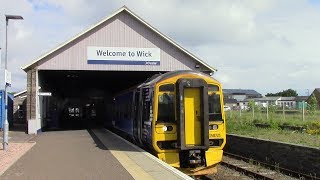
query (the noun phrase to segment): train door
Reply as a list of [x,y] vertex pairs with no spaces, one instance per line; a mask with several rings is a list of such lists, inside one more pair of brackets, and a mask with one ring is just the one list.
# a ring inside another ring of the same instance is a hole
[[142,120],[141,116],[142,106],[142,95],[141,88],[140,90],[139,88],[134,91],[133,110],[133,129],[133,133],[135,141],[142,143],[141,140],[141,128]]
[[177,104],[177,112],[180,112],[177,117],[178,129],[178,144],[182,150],[201,149],[209,149],[209,143],[208,139],[209,133],[208,107],[208,87],[206,82],[202,79],[179,79],[177,82],[176,94],[177,92],[176,100]]
[[196,145],[197,146],[201,145],[201,136],[202,132],[201,125],[201,114],[202,110],[200,104],[201,99],[200,98],[200,88],[185,88],[184,91],[184,107],[185,115],[184,113],[185,123],[185,142],[186,146],[192,146]]
[[151,145],[151,135],[152,137],[151,128],[151,122],[150,115],[152,112],[152,105],[151,101],[152,101],[151,97],[152,95],[152,91],[150,87],[144,87],[142,90],[142,106],[143,112],[142,110],[141,127],[141,134],[140,138],[143,143],[144,141],[144,144],[150,143],[148,144]]

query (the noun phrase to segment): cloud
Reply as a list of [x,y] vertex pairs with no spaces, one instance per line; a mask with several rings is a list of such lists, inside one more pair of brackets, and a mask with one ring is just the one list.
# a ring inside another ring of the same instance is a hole
[[[11,0],[0,4],[0,17],[4,14],[20,14],[26,19],[20,22],[12,21],[9,25],[9,52],[8,56],[9,68],[13,73],[14,90],[21,90],[25,88],[25,73],[19,68],[29,63],[35,58],[46,52],[109,15],[125,4],[138,15],[162,32],[170,37],[218,70],[214,76],[223,83],[225,88],[245,88],[255,89],[263,94],[290,88],[296,89],[302,92],[306,89],[319,88],[318,81],[319,74],[317,69],[320,65],[318,48],[320,40],[319,5],[313,1],[269,0],[256,1],[252,0],[236,1],[238,0],[195,1],[175,0],[153,1],[142,0],[136,1],[102,1],[94,0],[90,1],[84,0]],[[1,47],[4,47],[4,18],[0,19]]]

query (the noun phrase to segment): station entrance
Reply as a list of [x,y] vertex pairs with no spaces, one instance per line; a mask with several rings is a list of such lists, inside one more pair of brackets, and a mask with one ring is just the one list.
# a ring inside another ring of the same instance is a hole
[[113,96],[131,87],[133,87],[143,82],[155,74],[161,72],[141,71],[137,71],[133,72],[129,71],[124,72],[122,71],[61,71],[43,70],[39,72],[39,94],[50,94],[50,96],[39,96],[39,107],[42,130],[44,131],[53,130],[78,129],[99,127],[111,125]]
[[143,82],[155,74],[179,70],[193,70],[209,74],[217,71],[168,37],[157,30],[126,7],[122,7],[114,13],[76,36],[36,59],[30,64],[26,65],[23,69],[27,74],[26,109],[26,119],[28,123],[28,134],[36,134],[46,129],[69,129],[88,128],[96,126],[106,126],[111,123],[111,110],[114,95],[120,92]]

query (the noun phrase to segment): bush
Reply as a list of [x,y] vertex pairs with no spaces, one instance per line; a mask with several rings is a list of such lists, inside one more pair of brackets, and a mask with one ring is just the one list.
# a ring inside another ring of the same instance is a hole
[[270,127],[270,128],[275,129],[280,129],[279,124],[279,123],[275,121],[274,121],[271,117],[269,121]]
[[307,110],[310,115],[314,115],[316,111],[318,105],[316,104],[318,104],[316,98],[314,94],[313,93],[308,103],[309,105],[307,106]]
[[316,121],[308,123],[306,132],[309,134],[313,135],[318,134],[320,134],[320,121]]

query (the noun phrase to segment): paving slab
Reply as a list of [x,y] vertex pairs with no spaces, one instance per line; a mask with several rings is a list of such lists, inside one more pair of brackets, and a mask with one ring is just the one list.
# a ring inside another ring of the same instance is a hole
[[7,150],[3,150],[3,132],[1,129],[0,134],[0,142],[1,140],[0,147],[0,176],[12,165],[29,150],[36,144],[31,140],[36,136],[34,135],[29,135],[25,133],[25,125],[15,125],[14,127],[10,127],[8,135],[8,138],[9,142]]
[[20,158],[29,150],[35,145],[35,142],[28,142],[22,143],[9,143],[8,149],[7,150],[3,150],[3,146],[1,146],[0,151],[0,176],[11,166]]
[[[9,127],[9,131],[8,136],[9,143],[11,142],[16,143],[25,142],[29,141],[37,135],[30,135],[26,133],[26,125],[24,124],[14,124],[13,126]],[[3,132],[4,131],[0,130],[0,140],[2,143],[3,139]]]
[[36,145],[23,156],[4,173],[0,178],[1,180],[22,179],[31,179],[29,180],[38,179],[75,179],[79,180],[84,179],[134,179],[122,165],[121,165],[104,145],[94,139],[87,130],[74,130],[70,131],[61,131],[45,132],[32,139],[36,142]]
[[161,180],[166,179],[171,180],[192,179],[192,178],[183,173],[167,164],[149,153],[127,141],[123,139],[117,135],[105,129],[94,129],[93,132],[97,137],[111,152],[118,160],[128,171],[135,179],[152,179]]

